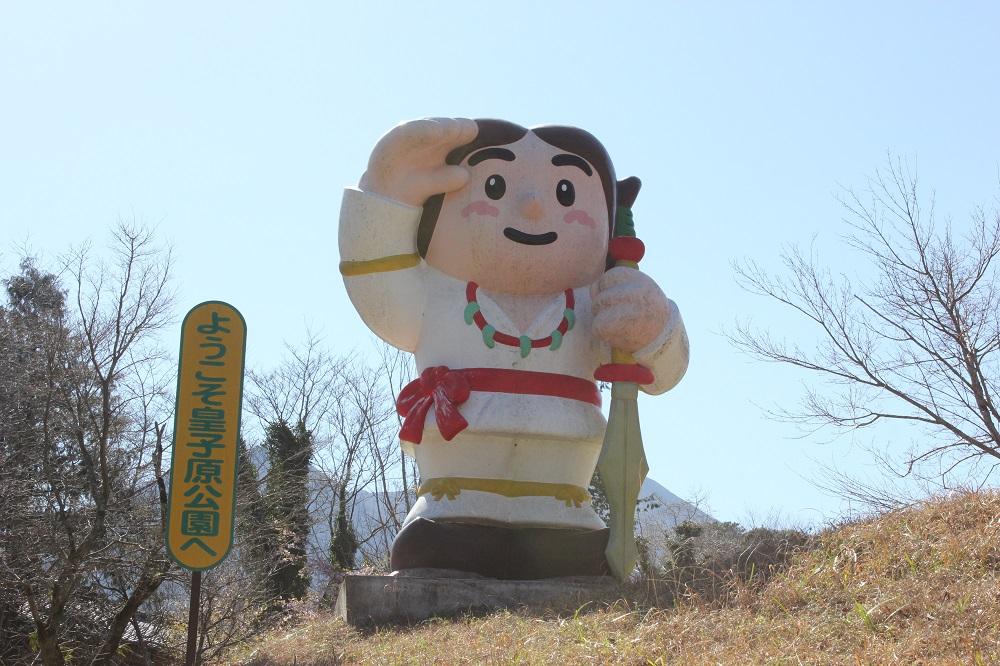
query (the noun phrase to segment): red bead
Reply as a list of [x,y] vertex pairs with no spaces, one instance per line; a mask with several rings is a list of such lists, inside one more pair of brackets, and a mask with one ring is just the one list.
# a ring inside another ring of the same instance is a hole
[[639,238],[622,236],[613,238],[609,242],[609,253],[612,258],[617,261],[632,261],[638,263],[643,258],[645,250],[643,242]]

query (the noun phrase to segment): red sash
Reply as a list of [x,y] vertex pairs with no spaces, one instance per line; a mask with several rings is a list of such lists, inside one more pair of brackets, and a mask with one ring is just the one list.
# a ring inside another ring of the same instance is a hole
[[601,398],[597,385],[591,381],[577,377],[559,374],[508,369],[474,368],[452,370],[445,366],[436,366],[425,369],[418,378],[412,381],[402,389],[396,402],[397,413],[404,417],[399,439],[417,444],[421,443],[427,412],[434,405],[436,423],[443,438],[448,442],[469,425],[457,407],[466,401],[472,391],[549,396],[575,400],[601,407]]

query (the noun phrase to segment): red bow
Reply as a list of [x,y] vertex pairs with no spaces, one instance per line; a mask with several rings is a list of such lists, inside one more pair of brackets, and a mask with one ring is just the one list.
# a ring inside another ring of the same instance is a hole
[[469,383],[460,371],[452,371],[446,366],[436,366],[425,369],[418,378],[410,382],[402,389],[396,402],[397,413],[405,418],[400,433],[400,439],[417,444],[421,443],[426,416],[430,406],[434,405],[436,422],[441,435],[448,442],[469,425],[457,407],[466,401],[471,393]]

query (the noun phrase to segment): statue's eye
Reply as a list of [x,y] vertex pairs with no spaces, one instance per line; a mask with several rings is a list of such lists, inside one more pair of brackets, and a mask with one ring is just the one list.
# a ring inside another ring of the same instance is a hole
[[485,193],[490,199],[499,200],[505,194],[506,188],[505,180],[500,175],[494,174],[487,178],[485,184]]
[[572,183],[568,180],[562,180],[558,182],[556,189],[556,196],[559,203],[567,208],[575,202],[575,189]]

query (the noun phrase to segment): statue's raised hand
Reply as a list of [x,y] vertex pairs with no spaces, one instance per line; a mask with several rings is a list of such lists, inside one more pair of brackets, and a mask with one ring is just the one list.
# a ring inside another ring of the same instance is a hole
[[360,180],[359,187],[363,191],[381,195],[409,205],[420,206],[432,195],[454,191],[464,186],[468,179],[468,172],[460,166],[445,164],[445,158],[450,151],[473,140],[478,132],[475,121],[468,119],[433,118],[410,121],[397,126],[382,137],[372,151],[366,171]]

